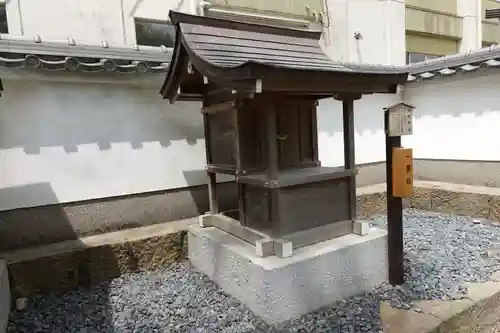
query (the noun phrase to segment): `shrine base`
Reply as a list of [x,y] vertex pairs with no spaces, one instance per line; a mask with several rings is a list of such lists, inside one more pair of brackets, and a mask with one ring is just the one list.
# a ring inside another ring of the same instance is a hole
[[238,299],[257,315],[269,323],[278,323],[317,310],[334,302],[369,290],[388,279],[387,244],[387,231],[371,227],[366,235],[351,234],[294,250],[292,257],[280,258],[273,256],[263,258],[256,255],[255,247],[215,227],[203,228],[194,224],[189,231],[188,241],[190,261],[197,270],[204,273],[227,293]]

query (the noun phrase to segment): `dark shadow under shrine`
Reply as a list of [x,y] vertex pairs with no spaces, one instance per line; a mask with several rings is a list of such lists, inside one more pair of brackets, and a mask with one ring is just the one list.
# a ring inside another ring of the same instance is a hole
[[[380,93],[396,93],[398,85],[407,82],[408,70],[391,66],[350,64],[333,61],[325,55],[319,44],[321,33],[250,24],[191,15],[170,11],[170,17],[177,30],[174,52],[166,80],[160,94],[172,103],[178,100],[195,100],[203,102],[202,114],[204,118],[207,166],[209,182],[210,212],[202,218],[207,226],[214,226],[255,245],[260,256],[276,255],[283,257],[291,255],[291,249],[308,245],[352,233],[356,217],[356,173],[354,153],[354,101],[360,99],[363,94]],[[335,98],[343,103],[344,154],[345,160],[344,167],[323,167],[318,159],[317,101],[324,98]],[[235,175],[238,191],[239,212],[218,212],[215,177],[217,173]]]

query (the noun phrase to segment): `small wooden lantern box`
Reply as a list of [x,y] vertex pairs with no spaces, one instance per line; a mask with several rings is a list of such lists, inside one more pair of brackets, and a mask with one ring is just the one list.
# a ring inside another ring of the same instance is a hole
[[[169,72],[161,93],[172,102],[179,100],[202,100],[203,106],[211,214],[218,214],[215,173],[234,175],[238,189],[238,221],[244,228],[274,239],[294,239],[295,244],[305,245],[351,233],[356,210],[355,183],[353,102],[364,93],[395,93],[397,85],[406,82],[407,73],[405,69],[339,64],[326,57],[319,46],[319,33],[254,25],[170,12],[171,20],[177,27],[177,40]],[[322,167],[318,159],[317,107],[319,98],[333,97],[343,102],[344,151],[345,163],[344,167]]]

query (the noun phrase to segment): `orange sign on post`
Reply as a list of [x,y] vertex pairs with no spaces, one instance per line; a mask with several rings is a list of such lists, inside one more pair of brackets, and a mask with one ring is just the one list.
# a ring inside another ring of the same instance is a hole
[[393,196],[401,198],[410,197],[413,192],[413,183],[414,179],[413,168],[413,164],[412,149],[408,148],[393,148],[393,161],[392,174]]

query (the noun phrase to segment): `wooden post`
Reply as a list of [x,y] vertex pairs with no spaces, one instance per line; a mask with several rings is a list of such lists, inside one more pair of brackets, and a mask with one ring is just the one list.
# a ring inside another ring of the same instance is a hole
[[213,214],[218,214],[219,212],[217,196],[217,194],[216,173],[212,172],[208,172],[208,181],[209,199],[209,203],[210,213]]
[[266,108],[266,116],[267,138],[267,142],[268,148],[267,150],[268,154],[267,159],[268,165],[268,180],[270,181],[277,180],[278,174],[278,154],[277,131],[277,112],[276,105],[271,105],[271,107]]
[[[346,170],[355,170],[355,140],[354,117],[354,100],[350,99],[346,99],[342,101],[343,105],[343,129],[344,133],[343,137],[344,143],[344,166]],[[349,214],[348,216],[349,220],[356,220],[356,179],[354,174],[349,180]]]
[[239,221],[241,225],[246,225],[245,218],[245,210],[244,189],[244,185],[240,183],[239,177],[241,172],[243,172],[242,167],[241,155],[242,149],[241,144],[242,146],[241,139],[239,134],[239,130],[242,126],[240,117],[238,113],[240,112],[239,109],[242,105],[236,102],[233,112],[232,110],[234,125],[236,129],[237,129],[235,133],[235,144],[236,170],[236,179],[238,202],[238,211]]
[[389,126],[389,111],[384,109],[384,122],[386,141],[386,167],[387,187],[386,191],[387,195],[387,211],[388,245],[389,275],[389,282],[393,285],[402,285],[404,282],[404,250],[403,227],[403,211],[402,198],[393,196],[393,148],[401,147],[401,136],[390,137],[388,132]]
[[[268,182],[277,182],[278,180],[279,169],[278,152],[278,141],[277,134],[278,136],[277,125],[277,104],[271,104],[264,110],[267,114],[266,118],[267,138],[267,164]],[[272,225],[276,225],[280,220],[280,212],[278,204],[278,192],[274,189],[268,189],[267,193],[270,199],[271,209],[270,215]]]
[[[211,214],[217,214],[219,213],[217,193],[216,174],[215,172],[207,172],[208,178],[209,203],[209,209]],[[203,119],[205,136],[206,156],[207,164],[210,165],[211,163],[211,156],[209,138],[209,121],[207,113],[203,113]]]

